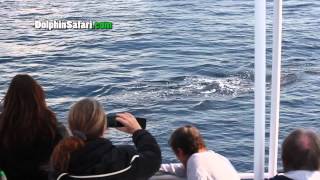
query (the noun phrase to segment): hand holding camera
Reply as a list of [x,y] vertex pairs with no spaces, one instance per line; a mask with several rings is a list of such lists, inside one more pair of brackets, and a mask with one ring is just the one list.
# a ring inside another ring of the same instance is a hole
[[[117,127],[118,130],[128,133],[132,134],[136,131],[140,129],[145,129],[146,123],[146,119],[142,118],[139,118],[136,119],[132,114],[128,113],[119,113],[115,116],[108,116],[107,119],[107,126],[110,127]],[[138,119],[138,122],[137,120]],[[142,128],[141,127],[142,125]]]

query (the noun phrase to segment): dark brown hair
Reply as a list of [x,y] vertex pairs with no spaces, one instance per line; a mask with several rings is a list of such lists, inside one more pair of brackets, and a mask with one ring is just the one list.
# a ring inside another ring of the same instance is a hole
[[70,159],[73,152],[79,149],[85,145],[86,139],[94,139],[102,136],[106,125],[106,118],[104,110],[102,105],[97,101],[93,99],[87,98],[82,100],[81,100],[74,104],[71,108],[69,112],[68,119],[69,127],[74,137],[70,137],[65,139],[58,144],[55,148],[52,154],[51,159],[51,165],[52,169],[56,172],[68,172]]
[[285,173],[292,170],[304,170],[315,171],[320,170],[320,140],[318,136],[314,131],[308,130],[298,129],[289,134],[289,135],[284,141],[282,145],[282,159]]
[[169,144],[175,153],[178,149],[180,147],[187,156],[191,156],[192,154],[197,152],[201,149],[206,147],[204,141],[199,132],[198,129],[192,126],[186,125],[188,126],[181,127],[175,130],[171,136],[169,140]]
[[12,80],[8,90],[4,98],[3,111],[0,116],[0,131],[1,143],[2,147],[9,148],[18,145],[23,145],[28,143],[32,143],[36,138],[49,139],[54,139],[56,134],[57,121],[55,115],[47,106],[45,100],[45,96],[44,92],[42,88],[31,76],[24,74],[20,74],[15,76]]

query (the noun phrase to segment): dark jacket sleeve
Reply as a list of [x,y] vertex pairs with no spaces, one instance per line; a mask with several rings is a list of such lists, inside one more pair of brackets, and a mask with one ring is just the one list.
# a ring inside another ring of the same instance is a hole
[[159,169],[162,161],[160,148],[155,139],[148,131],[144,130],[137,130],[133,135],[133,141],[137,149],[137,150],[139,157],[133,161],[133,172],[132,172],[136,177],[143,178],[148,178],[155,174]]

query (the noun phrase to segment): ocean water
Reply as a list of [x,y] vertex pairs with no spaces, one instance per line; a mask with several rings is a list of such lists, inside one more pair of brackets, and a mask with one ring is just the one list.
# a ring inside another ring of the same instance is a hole
[[[254,75],[254,0],[203,0],[193,1],[171,0],[128,0],[102,1],[60,0],[52,1],[18,0],[18,1],[0,1],[0,99],[2,99],[13,76],[19,73],[29,73],[44,87],[49,105],[56,113],[60,121],[65,123],[68,110],[71,104],[84,97],[95,97],[103,104],[107,112],[117,112],[128,111],[134,114],[148,119],[147,128],[157,138],[163,153],[163,162],[177,162],[167,143],[169,137],[173,130],[186,124],[192,124],[199,128],[209,148],[228,157],[235,166],[238,171],[249,172],[253,170],[253,133],[254,91],[253,87]],[[320,101],[320,0],[285,0],[284,5],[283,57],[281,89],[280,142],[293,129],[301,127],[319,129]],[[33,27],[34,21],[47,19],[109,21],[113,22],[113,30],[38,30]],[[271,64],[272,1],[268,1],[267,46],[267,128],[269,123]],[[111,129],[105,135],[117,144],[132,142],[129,136]]]

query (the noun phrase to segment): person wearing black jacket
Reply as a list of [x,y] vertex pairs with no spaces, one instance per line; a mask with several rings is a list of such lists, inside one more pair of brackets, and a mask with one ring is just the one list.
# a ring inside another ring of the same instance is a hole
[[52,174],[50,175],[50,179],[64,180],[75,179],[119,180],[145,180],[152,176],[159,169],[161,162],[161,151],[154,137],[147,131],[142,129],[136,120],[134,116],[129,113],[123,113],[117,114],[117,120],[125,126],[118,130],[131,134],[135,146],[125,145],[117,146],[113,145],[111,141],[102,137],[104,133],[106,125],[106,117],[102,106],[96,100],[87,98],[76,103],[70,110],[68,120],[70,129],[74,137],[66,138],[59,143],[54,150],[51,159]]
[[44,180],[48,180],[48,165],[51,154],[55,146],[67,133],[67,132],[63,125],[58,122],[55,115],[47,106],[45,100],[45,94],[41,86],[30,76],[26,74],[19,74],[14,77],[11,82],[8,90],[1,105],[0,122],[0,168],[6,175],[7,179],[12,180],[31,179]]

